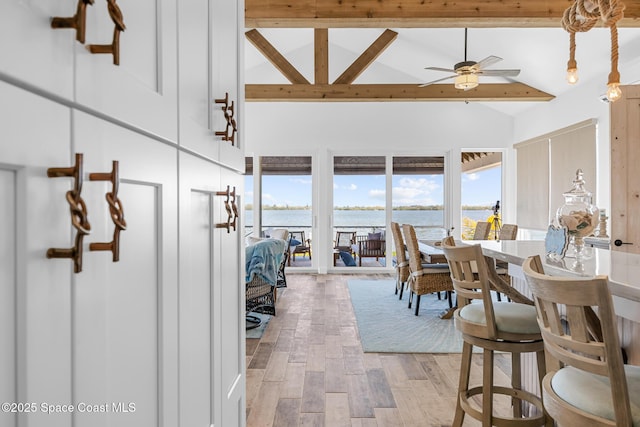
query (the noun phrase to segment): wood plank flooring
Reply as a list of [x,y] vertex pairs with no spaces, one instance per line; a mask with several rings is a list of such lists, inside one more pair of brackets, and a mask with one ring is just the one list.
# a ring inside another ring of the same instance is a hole
[[[359,339],[357,326],[347,287],[347,280],[361,278],[389,278],[389,275],[321,275],[287,274],[288,288],[278,289],[277,314],[269,323],[261,339],[247,339],[247,427],[288,427],[292,426],[367,427],[450,426],[453,418],[460,365],[460,354],[413,354],[363,353]],[[497,384],[508,384],[511,360],[505,355],[496,355],[495,380]],[[481,384],[482,355],[474,355],[471,384]],[[496,405],[499,412],[508,411],[509,403],[506,399]],[[464,427],[481,425],[470,417],[466,417]]]

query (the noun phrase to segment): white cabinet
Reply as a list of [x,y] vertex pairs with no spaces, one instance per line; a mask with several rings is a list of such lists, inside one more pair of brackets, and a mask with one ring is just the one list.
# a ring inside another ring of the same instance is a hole
[[121,0],[116,2],[121,10],[126,28],[120,35],[120,66],[113,65],[113,56],[109,54],[91,54],[85,47],[90,44],[111,44],[113,39],[114,24],[107,11],[107,3],[103,1],[96,2],[87,12],[87,30],[85,46],[75,42],[76,64],[76,100],[80,103],[152,134],[177,142],[177,101],[176,0]]
[[[177,232],[177,151],[171,147],[77,111],[74,117],[74,135],[76,150],[83,153],[85,174],[112,172],[112,160],[118,160],[120,181],[117,198],[121,201],[127,228],[119,234],[119,262],[114,262],[111,251],[85,251],[83,272],[75,276],[72,301],[73,361],[73,403],[91,402],[123,405],[119,412],[114,409],[104,413],[77,413],[74,418],[77,426],[105,426],[157,427],[162,419],[166,425],[177,425],[177,297],[178,293]],[[84,198],[93,225],[89,243],[113,241],[114,226],[105,194],[113,191],[112,182],[88,180],[83,185]]]
[[[214,0],[207,2],[180,2],[178,18],[179,35],[180,145],[237,170],[244,170],[244,154],[242,150],[242,101],[244,96],[242,71],[244,31],[243,12],[244,2],[229,0]],[[227,107],[228,120],[223,109]]]
[[[0,33],[3,37],[0,70],[0,114],[3,129],[0,145],[0,241],[0,401],[37,404],[30,412],[0,412],[1,427],[75,427],[244,426],[244,293],[240,276],[243,265],[240,225],[229,233],[215,225],[226,221],[225,197],[215,194],[233,186],[242,191],[243,148],[216,140],[212,100],[227,92],[240,111],[238,64],[238,26],[242,2],[215,0],[181,7],[179,35],[176,0],[118,0],[127,30],[120,35],[120,66],[112,65],[112,55],[92,55],[76,40],[73,29],[50,29],[50,16],[73,16],[77,2],[68,0],[59,2],[8,0],[0,3]],[[75,183],[71,177],[47,178],[48,168],[72,168],[78,152],[83,154],[82,192],[91,231],[82,241],[82,271],[75,273],[72,259],[46,259],[47,248],[73,249],[76,234],[66,196]],[[115,228],[105,195],[113,190],[111,182],[90,180],[91,173],[110,174],[114,160],[118,160],[118,193],[127,227],[119,237],[119,261],[114,262],[111,251],[90,251],[91,244],[112,242]],[[112,42],[113,25],[104,0],[87,7],[86,44]],[[221,78],[215,43],[226,50],[233,67]],[[184,54],[178,104],[178,38]],[[232,14],[233,25],[218,29],[220,13]],[[47,404],[61,405],[53,415],[43,411]],[[181,131],[178,136],[178,110]]]
[[[0,214],[3,231],[0,246],[1,257],[0,309],[3,319],[0,332],[0,390],[3,402],[69,402],[71,398],[70,344],[71,336],[70,325],[71,270],[69,261],[45,259],[47,248],[69,248],[71,231],[68,206],[64,194],[71,188],[68,178],[47,179],[46,169],[53,166],[68,166],[73,161],[68,153],[70,110],[1,82],[0,99],[12,102],[0,102],[0,115],[3,119],[3,135],[0,139],[0,196],[4,202]],[[47,415],[38,410],[31,413],[0,412],[0,426],[17,427],[26,417],[33,421],[32,426],[64,427],[70,425],[70,414]],[[41,126],[33,126],[34,117],[39,117]]]
[[[228,223],[226,185],[236,185],[235,173],[227,173],[220,167],[189,155],[181,155],[180,162],[180,364],[181,371],[180,384],[181,425],[190,426],[240,426],[244,424],[243,400],[245,380],[244,375],[244,340],[240,325],[245,325],[241,309],[244,296],[239,276],[240,227],[228,231],[218,225]],[[233,198],[229,197],[228,202],[233,204]]]
[[75,15],[76,3],[68,0],[62,1],[34,0],[30,1],[10,0],[2,0],[0,4],[0,57],[2,61],[0,68],[0,74],[4,73],[9,77],[43,89],[69,100],[73,99],[73,47],[75,43],[75,30],[67,29],[53,30],[50,25],[50,18],[54,16],[69,17]]

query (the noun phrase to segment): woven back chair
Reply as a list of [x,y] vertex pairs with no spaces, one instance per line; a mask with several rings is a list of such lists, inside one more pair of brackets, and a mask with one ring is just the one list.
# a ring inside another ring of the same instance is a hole
[[518,226],[514,224],[504,224],[501,228],[499,234],[499,239],[502,240],[516,240],[518,230]]
[[486,240],[488,239],[491,228],[491,223],[482,221],[477,221],[476,226],[472,240]]
[[417,316],[419,312],[420,295],[441,292],[447,292],[450,304],[451,306],[451,296],[450,292],[454,290],[448,269],[444,268],[440,265],[434,264],[430,265],[426,264],[422,265],[418,241],[416,236],[414,226],[405,223],[402,227],[406,245],[408,250],[410,274],[409,279],[409,287],[410,293],[408,307],[411,308],[413,295],[417,295],[415,314]]
[[[543,337],[548,363],[548,372],[544,378],[542,386],[544,406],[550,415],[561,426],[625,426],[640,425],[640,397],[637,392],[640,385],[640,366],[624,365],[619,339],[616,317],[606,275],[592,278],[549,276],[544,274],[540,258],[536,256],[527,259],[523,265],[523,271],[535,302],[538,322]],[[590,315],[594,307],[598,312],[597,318]]]
[[403,238],[400,226],[397,222],[391,222],[391,226],[394,242],[396,254],[396,263],[395,267],[396,271],[396,288],[395,292],[397,295],[399,290],[399,299],[402,299],[404,288],[408,280],[410,273],[409,264],[406,251],[406,247]]

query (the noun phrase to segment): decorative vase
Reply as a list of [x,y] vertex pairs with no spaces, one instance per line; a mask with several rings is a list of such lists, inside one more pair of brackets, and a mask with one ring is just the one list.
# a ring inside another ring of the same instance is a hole
[[597,207],[592,204],[592,193],[585,189],[585,183],[582,170],[578,169],[571,189],[563,194],[566,203],[558,209],[556,215],[557,222],[562,226],[566,226],[568,232],[570,237],[570,244],[566,256],[569,257],[574,257],[579,261],[590,257],[590,251],[585,250],[584,238],[592,234],[599,222],[599,212]]

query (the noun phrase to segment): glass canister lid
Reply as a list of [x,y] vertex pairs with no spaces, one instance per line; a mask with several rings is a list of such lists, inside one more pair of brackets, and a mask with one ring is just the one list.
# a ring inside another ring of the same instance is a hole
[[573,186],[569,191],[562,193],[565,197],[566,201],[574,200],[577,201],[585,202],[590,204],[592,193],[585,189],[585,183],[582,170],[578,169],[576,172],[576,177],[573,182]]

